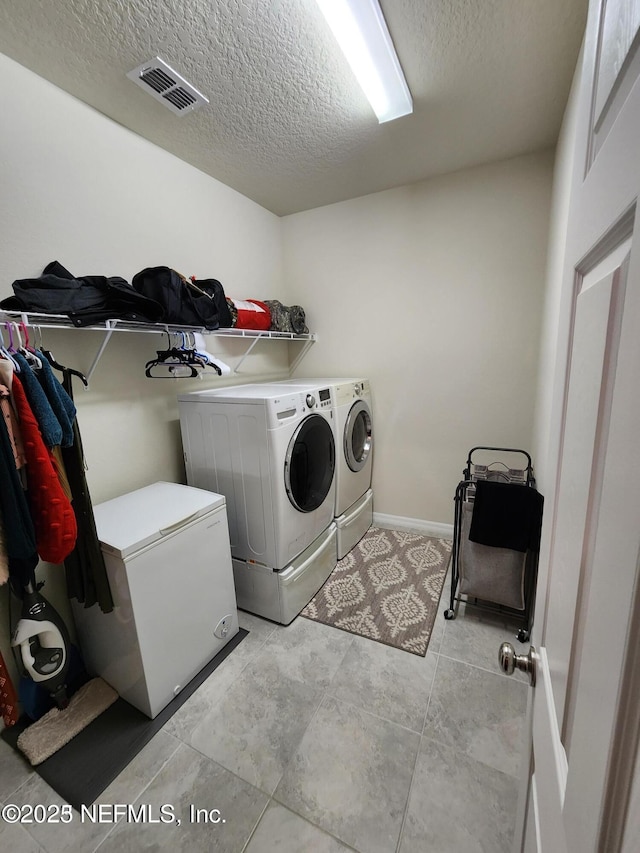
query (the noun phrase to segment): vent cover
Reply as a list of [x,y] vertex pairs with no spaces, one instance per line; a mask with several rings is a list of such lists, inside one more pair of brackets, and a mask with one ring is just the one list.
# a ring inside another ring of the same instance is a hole
[[209,103],[208,99],[160,58],[156,57],[129,72],[126,76],[171,110],[175,115],[184,115]]

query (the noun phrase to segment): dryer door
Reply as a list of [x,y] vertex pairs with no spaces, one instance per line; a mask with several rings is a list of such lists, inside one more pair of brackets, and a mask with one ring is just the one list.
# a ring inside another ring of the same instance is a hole
[[351,408],[347,417],[344,433],[344,449],[346,461],[351,471],[358,472],[364,467],[370,455],[372,448],[372,421],[371,412],[365,400],[358,400]]
[[287,494],[292,505],[301,512],[310,512],[316,509],[323,503],[329,492],[333,481],[335,468],[335,444],[332,430],[327,420],[322,415],[312,414],[305,418],[296,429],[288,446],[285,462],[285,483]]

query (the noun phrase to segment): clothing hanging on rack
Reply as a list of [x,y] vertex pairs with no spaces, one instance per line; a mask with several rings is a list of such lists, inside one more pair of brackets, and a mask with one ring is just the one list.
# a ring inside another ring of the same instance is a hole
[[[42,368],[42,361],[34,352],[27,349],[28,335],[23,325],[25,340],[24,345],[17,324],[6,323],[11,343],[8,351],[3,344],[0,362],[0,406],[2,425],[0,430],[2,495],[0,510],[4,534],[0,541],[1,563],[8,570],[0,569],[0,582],[11,581],[13,589],[20,598],[27,585],[35,583],[35,570],[39,557],[53,563],[61,563],[74,546],[77,529],[62,460],[55,451],[64,432],[32,367]],[[50,394],[56,394],[59,408],[64,408],[64,402],[51,385]],[[14,344],[14,332],[19,340]],[[14,374],[19,371],[22,381]],[[60,395],[65,393],[60,385]]]
[[72,422],[76,415],[75,405],[54,375],[44,354],[34,349],[34,356],[38,362],[38,368],[34,371],[22,352],[16,352],[12,354],[20,370],[23,386],[33,412],[37,419],[46,445],[50,447],[59,446],[70,446],[73,442]]
[[0,512],[0,586],[5,584],[9,579],[9,565],[6,542],[6,537],[4,529],[4,523]]
[[52,458],[51,450],[45,446],[38,422],[30,407],[20,379],[14,375],[12,392],[23,436],[27,461],[28,501],[31,509],[36,536],[37,550],[43,560],[57,564],[62,563],[75,546],[77,527],[73,509],[61,486]]
[[[103,612],[107,613],[113,611],[113,600],[100,543],[97,534],[91,498],[85,475],[85,460],[77,417],[72,424],[74,439],[72,446],[62,448],[62,454],[73,497],[73,503],[78,529],[78,534],[75,547],[65,560],[65,567],[68,595],[89,608],[97,603]],[[63,386],[69,397],[73,400],[72,375],[78,375],[78,372],[60,365],[55,366],[63,372]]]
[[24,450],[24,445],[18,419],[14,410],[10,402],[10,387],[3,383],[1,373],[0,376],[0,411],[3,417],[13,452],[15,465],[17,470],[22,469],[26,463],[26,458]]
[[[75,374],[87,385],[85,377],[77,371],[57,363],[51,353],[28,349],[28,335],[23,346],[17,326],[6,324],[12,343],[0,361],[0,411],[2,415],[0,457],[0,519],[12,533],[0,538],[0,584],[8,578],[19,598],[29,582],[35,582],[35,570],[39,557],[53,563],[64,562],[69,595],[89,607],[97,602],[105,613],[113,610],[113,603],[103,557],[97,535],[90,496],[84,472],[85,464],[72,390],[71,377]],[[52,364],[63,372],[62,384],[51,371]],[[24,484],[17,469],[25,469]],[[14,332],[18,335],[18,350],[14,344]]]
[[13,356],[20,369],[20,381],[30,408],[37,422],[44,444],[49,448],[61,444],[63,435],[61,425],[52,409],[44,391],[29,364],[21,353],[14,352]]
[[[9,388],[5,385],[0,383],[0,410],[10,443],[14,464],[20,478],[26,464],[26,457],[24,453],[24,446],[18,420],[16,415],[9,401]],[[9,580],[9,563],[7,549],[7,543],[2,514],[0,510],[0,585],[4,585]],[[5,377],[0,373],[0,380]],[[24,482],[26,483],[26,476]]]
[[17,694],[9,675],[4,659],[0,652],[0,714],[6,727],[11,727],[18,721],[19,713]]
[[21,590],[31,581],[35,580],[35,570],[38,560],[35,531],[26,496],[15,465],[13,452],[4,420],[0,421],[0,511],[4,525],[4,542],[6,550],[8,571],[12,586],[17,595],[21,596]]
[[76,415],[76,408],[73,401],[55,376],[48,361],[42,352],[35,350],[35,354],[41,360],[41,367],[36,374],[47,399],[62,429],[62,436],[61,447],[68,447],[73,444],[74,438],[72,425]]

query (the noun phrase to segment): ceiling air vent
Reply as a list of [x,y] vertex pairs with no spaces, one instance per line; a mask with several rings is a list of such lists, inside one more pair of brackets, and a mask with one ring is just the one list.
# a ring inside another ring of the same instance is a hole
[[126,76],[162,103],[176,115],[184,115],[209,103],[208,99],[160,58],[156,57],[129,72]]

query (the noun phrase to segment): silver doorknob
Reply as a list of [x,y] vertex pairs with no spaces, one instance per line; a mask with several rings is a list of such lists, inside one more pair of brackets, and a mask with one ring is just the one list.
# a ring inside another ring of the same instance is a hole
[[503,672],[509,675],[513,674],[515,669],[528,673],[531,686],[535,686],[536,680],[536,655],[535,648],[531,646],[527,655],[518,655],[511,643],[505,642],[500,646],[499,653],[499,665]]

